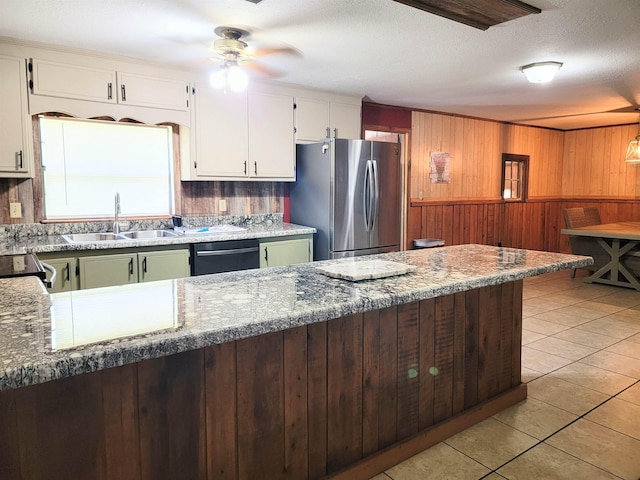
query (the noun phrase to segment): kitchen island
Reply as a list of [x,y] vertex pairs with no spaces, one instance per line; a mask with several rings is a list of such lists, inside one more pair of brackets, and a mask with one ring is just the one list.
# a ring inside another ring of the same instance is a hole
[[[591,258],[477,245],[456,246],[181,279],[48,295],[34,277],[0,281],[0,477],[37,479],[288,478],[366,478],[526,397],[526,386],[520,382],[522,280],[528,276],[589,265]],[[376,259],[413,266],[416,270],[401,276],[355,282],[328,277],[315,270],[320,266],[366,262]]]

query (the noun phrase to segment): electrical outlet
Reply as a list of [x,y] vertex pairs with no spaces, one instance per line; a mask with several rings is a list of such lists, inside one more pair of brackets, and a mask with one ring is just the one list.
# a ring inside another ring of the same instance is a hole
[[14,256],[13,259],[13,266],[14,272],[18,273],[19,272],[23,272],[25,269],[25,260],[24,256]]
[[220,212],[224,212],[227,211],[227,204],[226,199],[220,199],[219,202],[219,210]]
[[10,203],[10,218],[22,218],[21,203]]

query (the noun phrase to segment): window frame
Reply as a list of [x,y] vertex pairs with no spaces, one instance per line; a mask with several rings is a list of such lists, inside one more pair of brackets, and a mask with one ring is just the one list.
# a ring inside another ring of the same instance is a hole
[[[529,155],[502,153],[500,195],[502,199],[505,203],[523,203],[527,201],[528,195],[528,177]],[[519,169],[521,176],[519,179],[521,188],[521,195],[518,197],[505,198],[505,181],[507,180],[506,171],[507,162],[512,163],[517,163],[521,165]]]
[[50,117],[66,119],[120,123],[169,127],[169,138],[171,142],[171,154],[169,159],[170,167],[170,180],[171,210],[168,214],[148,215],[141,216],[137,215],[126,215],[127,220],[153,219],[168,218],[177,212],[180,199],[178,187],[179,183],[179,164],[175,155],[179,155],[180,147],[178,136],[178,125],[170,123],[147,124],[130,118],[124,118],[117,120],[108,116],[89,118],[76,117],[64,113],[54,112],[47,112],[32,115],[32,121],[33,141],[35,149],[34,192],[34,221],[41,223],[58,223],[63,222],[68,223],[103,221],[109,217],[97,216],[58,218],[47,218],[45,209],[44,188],[45,184],[43,163],[41,147],[40,122],[40,117]]

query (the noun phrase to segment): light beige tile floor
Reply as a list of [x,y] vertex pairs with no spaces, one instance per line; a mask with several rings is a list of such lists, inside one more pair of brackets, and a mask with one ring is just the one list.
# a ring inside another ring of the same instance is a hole
[[619,479],[640,480],[640,292],[624,288],[585,284],[582,279],[586,273],[579,271],[573,280],[568,270],[524,280],[522,381],[528,383],[528,399],[517,404],[376,476],[374,480],[416,480],[449,479],[456,480]]

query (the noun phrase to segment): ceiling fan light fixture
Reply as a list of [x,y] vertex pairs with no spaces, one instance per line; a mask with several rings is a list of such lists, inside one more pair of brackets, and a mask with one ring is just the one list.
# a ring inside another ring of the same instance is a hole
[[245,71],[241,69],[236,61],[231,61],[225,60],[220,69],[212,74],[210,78],[210,82],[213,88],[223,89],[225,94],[230,90],[236,92],[244,91],[248,85],[248,77]]
[[529,64],[521,67],[520,69],[525,75],[530,83],[546,83],[551,81],[554,77],[558,70],[562,67],[563,63],[552,61],[546,62],[538,62]]

